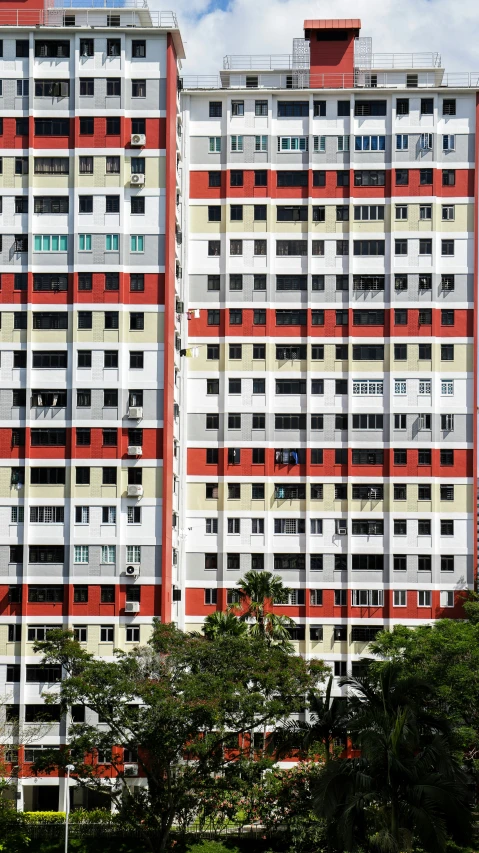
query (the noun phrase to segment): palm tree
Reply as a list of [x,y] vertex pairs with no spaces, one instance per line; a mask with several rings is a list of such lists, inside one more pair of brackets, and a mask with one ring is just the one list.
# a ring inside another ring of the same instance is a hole
[[208,615],[205,619],[202,630],[207,639],[212,640],[224,635],[242,636],[246,634],[248,630],[247,625],[239,619],[232,608],[222,612],[218,611]]
[[415,843],[430,853],[442,853],[449,835],[460,842],[467,842],[471,827],[471,815],[468,803],[468,778],[455,759],[451,747],[451,734],[445,722],[434,718],[426,707],[431,686],[413,677],[404,677],[398,664],[386,663],[380,667],[379,675],[369,672],[359,679],[345,679],[341,682],[351,689],[349,730],[361,757],[329,762],[318,782],[314,804],[318,814],[327,820],[331,835],[341,851],[354,850],[358,844],[375,853],[401,853],[412,850]]
[[325,767],[331,761],[335,739],[345,739],[349,714],[347,704],[344,699],[336,697],[331,698],[331,692],[333,681],[332,675],[329,679],[324,693],[315,692],[310,694],[308,700],[310,715],[310,721],[287,721],[282,727],[275,730],[268,739],[268,751],[274,755],[278,761],[286,757],[296,750],[301,758],[313,752],[317,754],[319,745],[324,749]]
[[251,636],[260,636],[269,642],[281,645],[286,648],[291,648],[288,628],[296,623],[289,617],[276,615],[272,609],[273,603],[280,604],[287,602],[290,590],[284,587],[281,578],[267,571],[256,571],[252,570],[245,573],[244,577],[237,582],[241,602],[246,608],[240,620],[254,620],[250,627]]

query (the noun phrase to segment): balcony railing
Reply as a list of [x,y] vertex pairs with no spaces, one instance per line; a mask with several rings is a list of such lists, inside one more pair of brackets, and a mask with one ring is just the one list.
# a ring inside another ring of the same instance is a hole
[[[271,89],[276,90],[287,89],[312,90],[323,89],[406,89],[406,73],[390,72],[359,71],[347,74],[310,74],[306,71],[293,71],[288,74],[280,73],[258,74],[258,86],[252,86],[250,75],[223,72],[219,75],[187,75],[183,77],[183,88],[188,90],[229,89],[248,89],[254,91],[261,89]],[[452,88],[479,88],[479,72],[455,72],[446,74],[440,69],[429,73],[425,72],[419,75],[417,86],[410,86],[411,90],[417,89]]]
[[[0,10],[0,27],[32,27],[36,26],[57,27],[74,26],[79,28],[98,27],[108,27],[107,16],[109,9],[116,9],[120,19],[120,27],[128,27],[178,29],[178,22],[175,14],[171,12],[150,11],[147,6],[140,3],[128,2],[129,8],[125,8],[126,4],[116,5],[119,0],[114,0],[115,5],[109,0],[101,0],[101,5],[95,0],[86,0],[85,5],[70,5],[69,0],[61,0],[65,4],[60,7],[55,6],[44,10]],[[73,16],[75,20],[74,25],[68,20]]]

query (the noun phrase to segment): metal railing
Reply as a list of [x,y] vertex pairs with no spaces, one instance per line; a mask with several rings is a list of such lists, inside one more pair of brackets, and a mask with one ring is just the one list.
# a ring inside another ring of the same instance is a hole
[[[0,27],[33,27],[37,26],[54,27],[71,27],[70,23],[65,20],[67,18],[76,17],[75,27],[108,27],[107,20],[105,14],[101,15],[101,11],[110,9],[106,0],[105,5],[99,6],[94,5],[82,8],[78,6],[53,7],[45,10],[0,10]],[[128,9],[117,7],[120,20],[120,27],[126,27],[178,29],[178,23],[176,15],[172,12],[149,11],[148,6],[138,5]],[[68,8],[77,11],[77,16],[73,11],[67,15],[64,10]]]
[[[441,55],[436,52],[426,52],[422,53],[379,53],[368,56],[367,61],[357,61],[357,67],[371,69],[406,69],[439,68],[441,64]],[[223,70],[261,71],[268,70],[276,70],[280,71],[298,68],[297,57],[290,54],[282,55],[226,55],[223,59]]]
[[109,9],[113,8],[117,9],[132,8],[148,8],[147,0],[46,0],[45,5],[45,9],[60,9],[69,8],[73,9],[77,8],[82,9],[86,8],[93,9]]
[[[365,71],[347,74],[310,74],[305,71],[294,71],[289,74],[280,73],[268,75],[258,75],[258,86],[252,87],[245,74],[229,74],[224,72],[220,75],[183,75],[183,88],[192,90],[211,89],[247,89],[254,92],[263,89],[297,89],[301,90],[318,89],[406,89],[406,75],[400,73]],[[417,85],[418,89],[449,88],[466,88],[479,89],[479,72],[455,72],[447,74],[439,71],[421,74]],[[413,90],[417,87],[409,87]]]
[[228,70],[283,70],[293,68],[293,55],[284,55],[226,55],[223,59],[223,69]]
[[381,69],[404,69],[441,68],[441,55],[436,52],[426,52],[422,53],[375,53],[370,56],[367,63],[362,63],[355,56],[357,67],[372,69],[376,68]]

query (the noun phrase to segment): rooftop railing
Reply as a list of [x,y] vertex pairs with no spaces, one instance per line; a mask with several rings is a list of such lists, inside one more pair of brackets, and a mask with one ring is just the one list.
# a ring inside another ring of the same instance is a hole
[[226,55],[223,59],[223,70],[253,70],[257,71],[264,70],[285,70],[293,68],[293,56],[288,54],[282,55]]
[[105,9],[144,8],[148,8],[147,0],[46,0],[45,5],[45,9],[72,9],[76,8],[87,9]]
[[[305,71],[293,71],[288,74],[280,73],[258,74],[258,86],[251,85],[250,75],[222,72],[221,76],[187,75],[183,77],[183,88],[191,90],[206,89],[246,89],[254,91],[261,89],[287,90],[330,89],[406,89],[406,73],[357,71],[349,74],[316,74],[312,75]],[[446,74],[439,69],[435,72],[420,74],[416,86],[409,86],[410,90],[437,88],[466,88],[479,89],[479,72],[454,72]]]
[[[36,26],[55,27],[73,26],[69,20],[73,15],[75,19],[74,26],[80,28],[99,27],[106,28],[108,24],[105,13],[111,8],[115,8],[120,19],[119,27],[126,27],[178,29],[178,22],[175,14],[171,12],[149,11],[148,7],[140,3],[124,8],[124,6],[109,6],[109,0],[102,0],[102,5],[97,5],[96,0],[91,0],[91,5],[86,6],[71,5],[60,7],[53,7],[43,10],[0,10],[0,27],[32,27]],[[67,15],[66,9],[71,10]]]
[[[357,67],[366,69],[406,69],[439,68],[441,64],[441,55],[436,52],[427,52],[423,53],[384,53],[370,54],[362,59],[356,58]],[[298,61],[305,62],[304,58],[300,59],[296,56],[291,54],[281,54],[277,55],[226,55],[223,59],[223,70],[255,71],[276,70],[280,71],[304,67],[304,65],[298,66]],[[309,68],[309,61],[306,67]]]
[[359,68],[376,69],[406,69],[441,68],[441,55],[436,52],[425,52],[423,53],[377,53],[371,54],[367,61],[362,61],[355,56],[355,63]]

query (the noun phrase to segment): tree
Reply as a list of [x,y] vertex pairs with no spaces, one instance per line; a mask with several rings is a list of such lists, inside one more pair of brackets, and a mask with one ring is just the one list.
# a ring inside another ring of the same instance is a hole
[[245,573],[244,577],[237,582],[241,602],[246,609],[240,618],[244,620],[253,620],[250,629],[251,636],[264,638],[270,643],[280,644],[291,651],[290,637],[287,626],[294,626],[294,622],[290,617],[277,615],[273,610],[273,603],[282,604],[287,603],[290,590],[284,587],[281,578],[267,571],[252,571]]
[[[474,759],[479,753],[479,625],[476,614],[477,604],[473,599],[464,605],[468,619],[463,621],[448,619],[439,620],[430,626],[419,626],[413,629],[398,625],[391,630],[380,633],[370,648],[379,658],[395,661],[405,673],[422,676],[431,686],[427,701],[430,707],[449,721],[456,732],[458,744],[468,758]],[[373,665],[378,672],[385,664],[381,661]]]
[[202,630],[205,636],[209,639],[215,639],[219,636],[223,635],[244,636],[248,631],[247,625],[241,621],[232,609],[223,612],[217,611],[208,615],[205,619]]
[[405,677],[397,664],[384,664],[379,675],[369,671],[360,679],[344,679],[343,683],[351,689],[349,730],[360,753],[358,758],[330,762],[318,781],[316,797],[317,814],[328,821],[331,835],[336,840],[341,851],[355,850],[359,844],[376,853],[398,853],[411,850],[416,842],[428,853],[444,852],[449,834],[457,841],[467,841],[471,827],[471,814],[468,802],[468,778],[452,754],[449,728],[446,721],[434,718],[427,706],[426,698],[431,685],[416,677]]
[[[69,632],[51,632],[48,640],[35,646],[47,664],[63,663],[66,676],[57,691],[48,697],[48,701],[60,704],[63,712],[73,705],[82,705],[98,714],[105,726],[78,724],[70,726],[70,747],[57,755],[49,768],[71,762],[75,767],[74,777],[84,786],[108,792],[128,824],[144,834],[150,849],[164,851],[173,823],[188,823],[197,815],[203,793],[218,786],[224,791],[228,783],[228,767],[249,751],[248,733],[267,722],[273,724],[301,708],[305,695],[322,677],[324,668],[321,662],[308,663],[260,640],[249,637],[221,635],[212,643],[201,637],[184,634],[173,626],[156,623],[150,643],[127,654],[117,651],[113,662],[93,658],[76,643]],[[123,747],[137,752],[140,775],[148,784],[129,790],[123,764]],[[108,768],[98,763],[99,752],[108,756]],[[119,784],[105,785],[108,769]]]
[[309,721],[301,721],[289,720],[283,725],[275,730],[268,739],[268,751],[277,759],[281,759],[295,752],[303,759],[320,754],[324,757],[324,761],[327,766],[334,753],[334,742],[339,739],[345,742],[349,714],[346,701],[338,697],[331,698],[333,679],[330,675],[324,692],[313,691],[308,698]]

